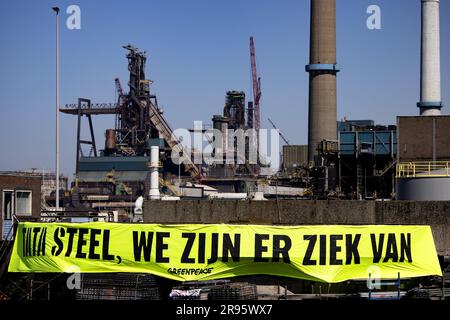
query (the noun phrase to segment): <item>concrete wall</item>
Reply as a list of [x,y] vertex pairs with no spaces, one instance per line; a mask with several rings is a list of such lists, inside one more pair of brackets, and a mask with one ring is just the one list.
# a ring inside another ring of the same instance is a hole
[[179,224],[196,223],[212,224],[217,223],[256,224],[303,225],[338,224],[359,225],[382,224],[407,225],[431,225],[438,253],[445,256],[450,256],[450,201],[424,201],[420,202],[414,201],[388,201],[384,202],[372,201],[324,201],[302,200],[237,201],[233,200],[216,200],[212,201],[202,200],[185,200],[181,201],[145,201],[143,218],[145,223]]

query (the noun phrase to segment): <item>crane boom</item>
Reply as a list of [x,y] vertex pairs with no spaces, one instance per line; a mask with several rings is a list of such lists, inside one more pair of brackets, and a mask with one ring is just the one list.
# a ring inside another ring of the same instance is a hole
[[121,95],[125,95],[124,94],[119,78],[115,78],[115,82],[116,90],[119,96]]
[[125,95],[120,82],[119,78],[115,78],[115,85],[116,91],[118,95],[118,103],[119,107],[122,107],[125,101]]
[[280,136],[287,145],[291,145],[290,144],[289,142],[281,132],[275,125],[269,117],[268,120],[274,128],[275,129],[280,131],[278,132]]
[[253,35],[250,38],[250,55],[251,65],[252,77],[253,89],[254,111],[254,117],[255,119],[254,124],[254,128],[257,134],[257,142],[256,140],[258,151],[259,149],[259,142],[260,120],[260,108],[261,88],[260,83],[261,85],[260,77],[258,77],[256,62],[255,48],[254,44]]

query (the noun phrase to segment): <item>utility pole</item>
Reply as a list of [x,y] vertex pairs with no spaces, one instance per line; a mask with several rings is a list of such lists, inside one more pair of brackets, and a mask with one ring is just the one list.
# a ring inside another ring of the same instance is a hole
[[53,7],[52,9],[56,14],[56,211],[59,211],[59,186],[60,166],[59,160],[60,162],[59,135],[59,102],[60,98],[59,93],[59,11],[60,11],[59,7]]

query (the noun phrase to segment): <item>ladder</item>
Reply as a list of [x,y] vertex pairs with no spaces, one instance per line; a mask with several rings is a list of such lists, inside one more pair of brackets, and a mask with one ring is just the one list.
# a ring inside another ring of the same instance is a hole
[[363,181],[362,183],[363,178],[361,162],[358,159],[357,161],[357,198],[358,198],[362,195],[363,187]]

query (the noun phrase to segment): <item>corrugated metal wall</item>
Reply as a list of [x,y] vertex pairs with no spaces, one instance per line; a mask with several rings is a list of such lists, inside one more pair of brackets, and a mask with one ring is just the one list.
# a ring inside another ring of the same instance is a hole
[[296,167],[303,166],[307,166],[308,162],[308,145],[283,145],[283,168],[286,170],[292,169]]

